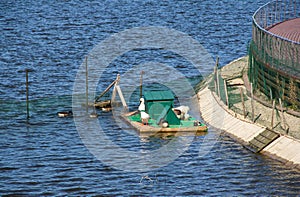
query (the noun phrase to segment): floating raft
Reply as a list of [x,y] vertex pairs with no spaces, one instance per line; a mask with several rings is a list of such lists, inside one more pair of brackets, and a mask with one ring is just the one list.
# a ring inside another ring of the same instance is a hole
[[103,101],[96,101],[93,105],[94,107],[101,108],[111,107],[111,100],[105,100]]
[[157,133],[165,133],[188,132],[207,132],[208,129],[206,125],[200,123],[200,125],[194,126],[194,122],[197,120],[193,118],[189,118],[188,120],[181,120],[181,124],[179,125],[169,125],[168,127],[164,128],[157,124],[155,120],[151,119],[149,119],[148,125],[145,125],[141,122],[140,113],[136,111],[132,112],[130,112],[123,115],[124,120],[134,128],[138,131],[142,133],[146,132]]

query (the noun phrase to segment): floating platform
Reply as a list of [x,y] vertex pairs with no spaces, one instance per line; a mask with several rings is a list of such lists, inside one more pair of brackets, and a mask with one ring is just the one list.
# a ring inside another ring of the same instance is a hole
[[94,107],[99,108],[106,108],[111,107],[111,100],[106,100],[102,101],[98,101],[92,104]]
[[148,124],[144,125],[141,120],[140,113],[137,111],[133,111],[135,112],[131,112],[124,114],[122,116],[124,120],[134,128],[141,133],[169,133],[184,132],[184,133],[188,132],[192,133],[201,132],[207,132],[208,129],[206,125],[202,123],[198,123],[198,125],[194,126],[195,121],[197,121],[197,120],[191,117],[187,120],[181,120],[181,124],[179,125],[170,125],[167,127],[163,127],[157,124],[155,120],[151,119],[149,119]]

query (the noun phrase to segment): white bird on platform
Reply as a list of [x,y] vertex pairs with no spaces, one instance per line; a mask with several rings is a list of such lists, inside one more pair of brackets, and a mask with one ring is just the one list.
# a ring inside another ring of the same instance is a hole
[[141,117],[142,123],[147,125],[148,123],[149,118],[150,120],[150,115],[147,113],[143,111],[139,112],[141,113]]
[[174,108],[181,111],[181,113],[187,114],[190,109],[188,106],[180,106],[176,108]]
[[138,108],[139,111],[145,111],[145,103],[144,98],[140,98],[140,104]]
[[140,98],[140,104],[138,108],[139,112],[140,110],[141,120],[144,125],[148,125],[148,120],[150,119],[150,115],[149,114],[145,112],[145,103],[144,98]]
[[187,106],[180,106],[178,107],[173,109],[173,110],[176,114],[179,119],[185,120],[189,118],[190,117],[188,113],[188,111],[191,109]]

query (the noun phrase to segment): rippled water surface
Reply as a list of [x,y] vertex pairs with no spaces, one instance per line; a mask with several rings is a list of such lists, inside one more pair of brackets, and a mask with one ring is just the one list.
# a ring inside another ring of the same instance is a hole
[[[160,1],[156,0],[140,1],[87,1],[67,0],[45,1],[16,0],[18,1],[0,1],[0,135],[0,194],[49,195],[61,196],[114,195],[142,195],[156,196],[161,195],[184,196],[188,195],[223,196],[266,196],[270,195],[289,196],[298,196],[300,189],[300,173],[275,161],[258,154],[254,154],[217,131],[209,128],[209,134],[178,137],[172,136],[161,136],[143,137],[138,135],[128,126],[120,126],[111,113],[99,112],[98,122],[109,139],[122,148],[140,153],[158,150],[173,141],[191,140],[191,144],[184,153],[167,165],[145,172],[122,171],[98,160],[87,148],[82,140],[84,136],[77,132],[73,118],[58,118],[55,112],[72,109],[72,92],[76,74],[86,55],[99,43],[113,34],[135,27],[160,26],[186,33],[203,45],[214,59],[219,55],[221,66],[247,53],[247,44],[251,37],[251,16],[257,8],[268,1],[263,0],[251,1],[201,1],[197,0],[185,1]],[[194,79],[198,76],[186,61],[172,53],[150,49],[125,53],[114,61],[105,71],[105,76],[100,79],[98,91],[102,90],[115,79],[117,73],[122,73],[131,66],[154,60],[172,66],[189,78]],[[30,120],[26,121],[25,82],[25,69],[29,69]],[[205,152],[207,145],[215,145]]]

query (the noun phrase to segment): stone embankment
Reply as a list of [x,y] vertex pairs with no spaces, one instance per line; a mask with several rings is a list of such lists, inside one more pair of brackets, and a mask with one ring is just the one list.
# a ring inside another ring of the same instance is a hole
[[[235,97],[241,93],[242,90],[244,97],[244,102],[238,99],[229,99],[229,106],[224,104],[224,103],[213,90],[215,88],[208,88],[212,85],[213,76],[207,80],[206,84],[202,84],[202,88],[198,93],[201,115],[204,121],[214,128],[219,129],[225,132],[242,144],[254,152],[264,154],[300,169],[300,117],[295,116],[286,112],[286,110],[277,110],[281,107],[274,108],[271,106],[265,104],[269,101],[262,102],[260,101],[264,100],[263,96],[256,92],[255,97],[250,97],[249,83],[244,73],[247,73],[248,59],[246,56],[232,62],[220,69],[220,74],[222,78],[226,80],[226,84],[229,86],[228,95],[229,98]],[[253,116],[250,112],[254,112]],[[247,112],[245,116],[244,112]]]

